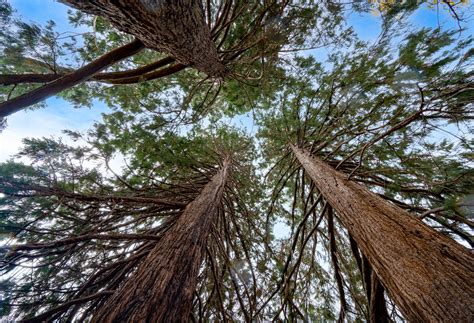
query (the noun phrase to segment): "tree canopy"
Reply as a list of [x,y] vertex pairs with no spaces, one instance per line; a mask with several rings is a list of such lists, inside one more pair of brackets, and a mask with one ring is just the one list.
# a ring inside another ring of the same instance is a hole
[[[466,2],[438,1],[251,1],[88,1],[62,0],[72,8],[68,13],[70,23],[78,32],[58,30],[53,20],[43,26],[21,20],[10,3],[0,0],[0,117],[7,128],[6,117],[23,109],[44,107],[47,96],[56,95],[78,108],[71,115],[101,102],[111,109],[85,131],[65,130],[63,138],[27,138],[18,154],[0,165],[0,269],[2,273],[0,313],[2,317],[27,321],[100,322],[112,318],[153,320],[152,313],[164,312],[154,320],[231,321],[402,321],[417,318],[403,305],[370,254],[334,204],[298,159],[298,149],[328,166],[397,210],[402,210],[429,232],[446,236],[457,250],[472,249],[474,173],[472,166],[474,138],[472,134],[474,92],[472,35],[467,27]],[[363,41],[350,23],[350,15],[367,15],[376,10],[381,32],[374,41]],[[171,316],[171,305],[154,304],[151,295],[162,295],[165,291],[188,294],[190,318]],[[447,14],[455,26],[419,27],[409,19],[426,8]],[[141,303],[148,305],[145,319],[137,309]],[[236,126],[250,117],[253,126]],[[169,269],[156,265],[168,258]],[[168,283],[165,273],[174,272]],[[474,314],[466,308],[465,317]]]

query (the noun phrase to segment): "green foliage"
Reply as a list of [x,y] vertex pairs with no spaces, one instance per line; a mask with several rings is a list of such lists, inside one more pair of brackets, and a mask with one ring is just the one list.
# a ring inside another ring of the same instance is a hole
[[[307,281],[314,270],[310,260],[315,258],[315,249],[310,247],[312,241],[315,246],[327,240],[327,227],[323,219],[312,236],[308,233],[317,225],[316,216],[324,216],[323,203],[317,204],[315,215],[305,216],[317,197],[317,192],[310,181],[300,169],[288,147],[289,142],[296,143],[388,200],[408,210],[415,216],[423,216],[426,223],[467,245],[474,245],[468,234],[473,227],[453,205],[472,191],[473,176],[471,158],[473,147],[468,122],[472,121],[471,101],[456,102],[456,97],[469,90],[471,74],[468,63],[463,60],[463,53],[470,47],[471,38],[455,39],[453,33],[424,29],[407,35],[403,41],[397,40],[398,54],[392,49],[394,40],[389,32],[377,47],[358,42],[351,52],[331,52],[328,65],[318,64],[314,58],[296,57],[289,74],[282,82],[277,96],[268,98],[258,113],[259,130],[257,135],[262,143],[263,167],[270,170],[266,176],[269,186],[273,188],[271,213],[275,220],[289,222],[292,233],[293,246],[284,249],[289,261],[288,271],[282,265],[276,266],[283,282],[283,290],[289,288],[302,298],[282,299],[288,311],[307,307],[305,294],[313,288]],[[361,278],[350,250],[350,244],[341,225],[336,231],[339,262],[343,264],[343,278],[347,285],[345,293],[351,308],[348,320],[365,321],[367,312]],[[288,275],[294,270],[300,278],[299,288],[291,285]],[[442,132],[446,122],[456,124],[447,134]],[[330,254],[329,246],[325,245],[320,252]],[[336,298],[339,292],[332,290],[328,293]],[[433,214],[428,211],[440,209],[440,213]],[[323,315],[337,311],[329,308]],[[308,241],[306,247],[301,246],[304,239]],[[316,297],[313,306],[319,303]]]
[[[13,160],[0,165],[0,237],[3,241],[1,270],[9,276],[2,283],[0,314],[30,317],[67,301],[107,289],[115,289],[137,267],[135,262],[121,272],[114,265],[151,249],[155,240],[86,239],[48,247],[49,243],[90,234],[158,235],[174,222],[228,156],[232,159],[232,178],[225,192],[225,202],[209,238],[207,254],[200,273],[194,313],[202,320],[217,321],[224,315],[237,320],[271,320],[327,322],[337,320],[340,293],[335,284],[331,252],[339,259],[348,307],[347,320],[358,322],[368,320],[368,302],[362,275],[345,228],[336,220],[333,232],[338,251],[331,250],[325,202],[291,155],[288,143],[297,143],[350,177],[441,231],[466,244],[474,244],[468,233],[473,229],[461,206],[473,190],[474,176],[472,169],[472,131],[467,124],[472,118],[472,37],[458,37],[456,32],[437,29],[403,30],[403,16],[418,7],[410,0],[384,10],[384,33],[375,45],[359,41],[343,20],[344,4],[331,1],[325,4],[303,1],[283,7],[250,1],[225,34],[215,34],[215,41],[231,72],[225,80],[213,80],[190,68],[164,78],[124,85],[105,82],[85,82],[59,95],[79,108],[101,100],[112,110],[85,133],[66,130],[67,139],[26,139],[17,159],[28,160],[28,165]],[[0,0],[0,73],[66,73],[131,40],[130,36],[117,31],[106,19],[70,11],[70,24],[86,32],[63,40],[52,22],[43,27],[18,21],[10,5]],[[162,53],[146,50],[109,68],[113,72],[135,69],[164,58]],[[55,317],[58,321],[86,320],[100,303],[90,302],[66,309]],[[249,111],[258,125],[256,137],[230,125]],[[301,56],[300,49],[323,46],[331,49],[326,63],[313,56]],[[38,85],[23,85],[1,88],[2,99],[24,93]],[[161,198],[176,202],[173,206],[136,202],[143,198]],[[274,224],[287,223],[290,237],[282,239]],[[357,1],[350,10],[369,11],[370,3]],[[96,272],[103,276],[94,284],[87,285]],[[212,5],[211,15],[214,19],[220,10]]]
[[[254,285],[255,281],[250,255],[255,259],[263,257],[258,250],[264,230],[255,208],[262,196],[257,187],[258,180],[252,163],[255,157],[255,149],[251,140],[240,131],[227,128],[195,129],[186,135],[177,135],[168,130],[157,135],[152,124],[146,125],[142,118],[143,132],[124,135],[110,133],[109,124],[99,124],[87,135],[69,131],[68,133],[76,143],[73,147],[55,139],[28,139],[19,155],[32,161],[31,167],[11,161],[0,165],[0,191],[4,196],[0,201],[0,233],[9,235],[9,241],[39,245],[69,237],[78,237],[93,232],[104,235],[125,234],[156,234],[175,221],[184,208],[172,205],[165,206],[128,201],[127,198],[162,198],[186,204],[192,201],[216,171],[225,155],[232,159],[231,173],[222,214],[229,223],[218,221],[208,246],[215,263],[228,263],[230,254],[223,255],[220,245],[232,243],[230,249],[239,271],[239,277],[231,277],[225,269],[222,273],[226,275],[217,281],[210,272],[199,281],[203,289],[215,289],[215,284],[224,285],[231,294],[226,301],[233,308],[237,298],[234,283]],[[113,275],[114,262],[127,256],[132,257],[153,246],[155,240],[136,241],[83,239],[76,244],[59,244],[55,247],[46,247],[45,252],[32,252],[30,257],[15,247],[10,248],[2,260],[1,269],[3,273],[20,277],[11,290],[5,290],[3,311],[7,313],[10,303],[21,304],[16,309],[22,316],[31,317],[37,314],[39,308],[53,308],[59,303],[77,296],[80,288],[100,269]],[[119,176],[109,165],[111,158],[119,152],[126,156],[126,166]],[[23,272],[16,264],[27,264],[31,258],[38,265]],[[123,141],[137,142],[124,151]],[[85,290],[92,294],[97,291],[97,286],[92,285]],[[215,298],[207,306],[217,306]],[[37,294],[41,289],[52,292]],[[215,235],[225,229],[226,235]],[[65,312],[63,318],[73,313]],[[234,270],[232,266],[226,270]]]

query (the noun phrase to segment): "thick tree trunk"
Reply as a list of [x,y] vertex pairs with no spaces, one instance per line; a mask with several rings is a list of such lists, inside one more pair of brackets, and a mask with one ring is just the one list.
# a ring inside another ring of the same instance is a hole
[[139,39],[149,48],[164,52],[170,55],[180,63],[184,65],[191,66],[213,77],[223,77],[225,73],[225,66],[219,59],[215,45],[212,41],[210,31],[205,19],[203,8],[200,0],[59,0],[62,2],[82,11],[103,17],[109,20],[115,27],[124,32],[133,35]]
[[0,103],[0,119],[39,102],[68,88],[70,88],[91,78],[97,73],[116,63],[141,51],[144,47],[140,40],[135,40],[130,43],[115,49],[105,54],[93,61],[75,71],[61,77],[36,89],[7,101]]
[[291,145],[293,152],[324,197],[337,212],[338,216],[370,263],[385,288],[408,320],[414,322],[474,322],[474,258],[471,252],[461,245],[437,232],[403,210],[389,203],[357,183],[347,180],[346,176],[340,173],[320,160],[311,156],[307,151]]
[[199,269],[205,252],[206,242],[213,221],[217,214],[223,193],[228,174],[229,163],[226,159],[222,168],[204,188],[198,197],[188,205],[174,226],[167,232],[134,274],[117,290],[95,314],[92,321],[97,323],[114,322],[183,322],[188,321],[192,307],[192,301],[196,286]]

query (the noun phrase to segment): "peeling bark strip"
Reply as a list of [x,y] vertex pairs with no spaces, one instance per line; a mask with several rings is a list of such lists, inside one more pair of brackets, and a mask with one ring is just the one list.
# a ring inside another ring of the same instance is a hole
[[188,321],[192,307],[192,301],[196,286],[200,266],[205,252],[206,242],[213,221],[216,216],[228,175],[229,162],[225,160],[221,169],[204,188],[196,199],[188,205],[174,226],[165,233],[161,240],[126,283],[105,302],[94,316],[92,322],[102,323],[107,322],[180,322]]
[[119,61],[131,56],[144,49],[144,45],[139,40],[135,40],[130,43],[115,49],[107,53],[81,68],[75,71],[34,90],[24,94],[2,103],[0,103],[0,119],[19,111],[29,106],[37,103],[68,88],[72,87],[93,77],[93,75],[103,70]]
[[339,317],[337,323],[343,323],[347,309],[347,305],[345,297],[343,282],[343,278],[340,269],[339,262],[337,256],[337,247],[335,237],[334,219],[333,215],[333,211],[331,205],[327,209],[327,216],[329,236],[330,244],[331,256],[331,260],[333,265],[335,278],[336,280],[339,293],[340,308]]
[[392,321],[389,318],[389,313],[388,315],[386,304],[384,296],[384,289],[377,276],[374,271],[371,271],[371,297],[369,301],[369,315],[370,323],[388,323]]
[[217,50],[212,40],[209,28],[205,20],[201,0],[59,0],[62,2],[87,13],[104,17],[110,21],[115,27],[124,32],[133,35],[142,41],[148,48],[165,52],[184,65],[192,66],[212,77],[223,77],[225,73],[225,67],[218,57]]
[[337,212],[340,219],[369,261],[381,282],[407,319],[412,322],[474,322],[474,257],[467,249],[432,229],[405,211],[385,201],[357,183],[347,180],[345,176],[304,150],[291,145],[294,154],[324,197]]

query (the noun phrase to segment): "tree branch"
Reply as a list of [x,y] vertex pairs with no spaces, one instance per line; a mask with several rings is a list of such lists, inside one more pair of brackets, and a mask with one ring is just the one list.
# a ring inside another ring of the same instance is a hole
[[[114,80],[139,76],[170,64],[175,61],[172,57],[167,57],[152,63],[132,70],[115,72],[103,73],[98,73],[86,81],[98,81],[109,82]],[[14,74],[6,74],[0,75],[0,84],[5,85],[12,85],[30,83],[47,83],[58,79],[67,75],[65,72],[63,73],[51,73],[47,74],[43,73]]]
[[62,91],[88,80],[96,73],[116,63],[117,62],[133,55],[144,49],[144,45],[139,40],[135,40],[130,43],[113,50],[106,54],[100,57],[83,67],[77,70],[41,87],[19,96],[0,104],[0,118],[6,117],[27,107],[40,102],[45,99]]

